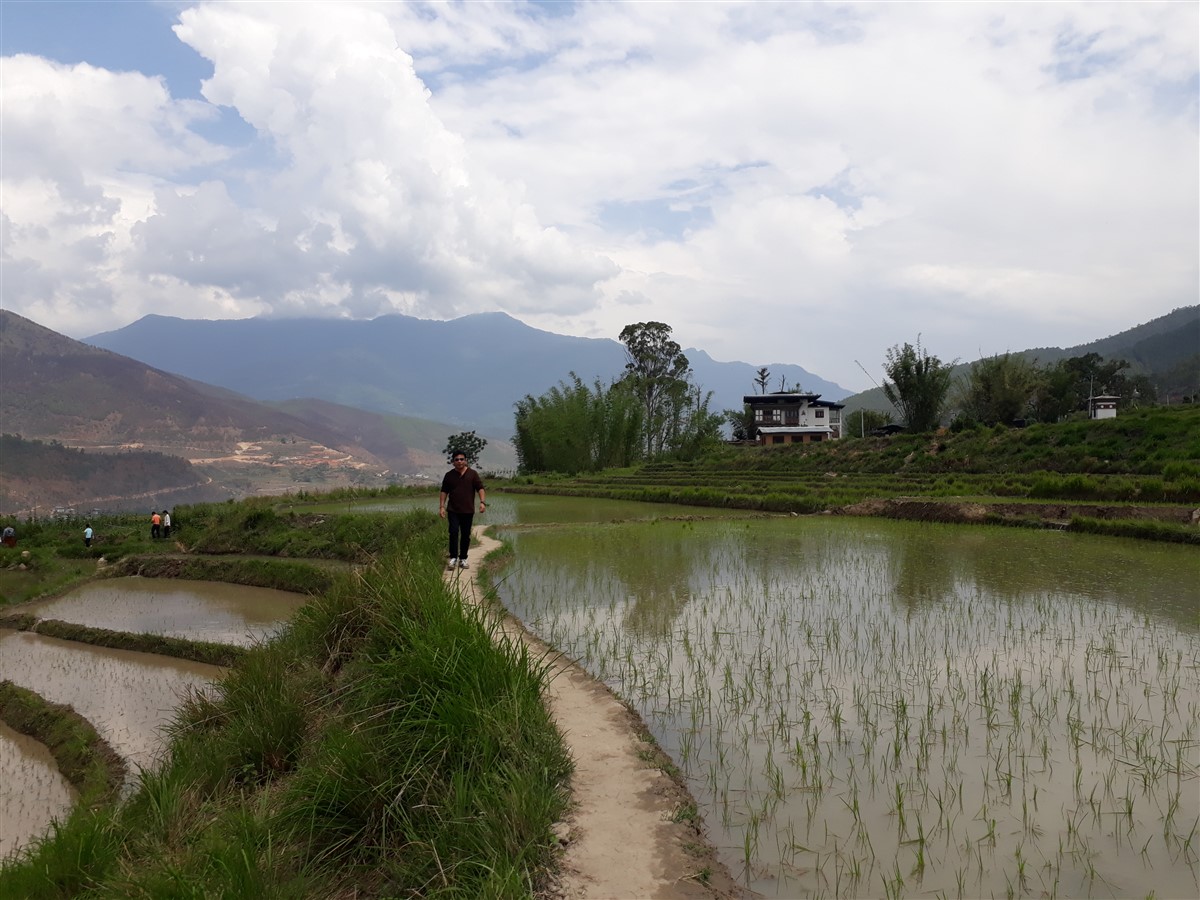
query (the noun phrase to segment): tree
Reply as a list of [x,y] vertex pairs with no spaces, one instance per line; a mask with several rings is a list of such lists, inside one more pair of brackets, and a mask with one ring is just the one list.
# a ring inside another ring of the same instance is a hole
[[906,344],[894,346],[887,351],[884,369],[887,377],[882,386],[885,396],[898,410],[908,430],[914,432],[932,431],[939,425],[942,411],[951,382],[951,370],[956,361],[947,365],[921,347],[919,336],[917,345]]
[[673,415],[687,402],[691,373],[689,361],[677,342],[671,339],[672,327],[660,322],[645,322],[628,325],[621,331],[619,338],[626,348],[627,359],[625,381],[642,403],[645,455],[652,458],[663,453],[667,446]]
[[572,473],[596,471],[605,467],[630,465],[640,457],[642,445],[641,406],[637,398],[621,380],[606,387],[597,380],[591,389],[574,373],[570,373],[571,383],[562,382],[539,397],[528,395],[516,404],[514,444],[517,452],[519,469],[523,472],[555,472]]
[[751,441],[756,439],[757,433],[757,425],[754,413],[749,404],[744,404],[741,410],[726,409],[723,413],[724,420],[730,427],[732,440],[740,441]]
[[1123,407],[1155,403],[1157,391],[1152,381],[1145,375],[1126,376],[1125,370],[1131,368],[1125,360],[1106,360],[1093,351],[1082,356],[1069,358],[1041,370],[1032,403],[1033,414],[1039,421],[1054,422],[1073,412],[1086,410],[1089,397],[1102,394],[1112,394],[1120,397]]
[[767,388],[770,377],[770,373],[768,367],[761,367],[756,372],[754,382],[760,389],[760,393],[767,394]]
[[986,425],[1007,424],[1024,417],[1041,379],[1038,367],[1021,356],[1006,353],[982,359],[972,364],[962,389],[962,414],[968,419]]
[[892,423],[893,418],[890,413],[869,409],[858,409],[846,415],[844,419],[843,432],[843,437],[862,437],[868,435],[874,430]]
[[449,436],[443,452],[447,454],[448,462],[457,453],[462,453],[466,458],[469,466],[477,466],[481,454],[487,443],[487,439],[478,436],[473,430]]

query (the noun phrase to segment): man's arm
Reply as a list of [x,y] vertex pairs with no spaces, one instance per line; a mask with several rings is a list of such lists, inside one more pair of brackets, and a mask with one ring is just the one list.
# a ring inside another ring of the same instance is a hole
[[474,475],[474,487],[479,499],[479,512],[482,513],[485,511],[486,501],[485,502],[486,492],[482,481],[477,472]]
[[446,513],[447,493],[444,491],[439,492],[439,516],[445,519]]

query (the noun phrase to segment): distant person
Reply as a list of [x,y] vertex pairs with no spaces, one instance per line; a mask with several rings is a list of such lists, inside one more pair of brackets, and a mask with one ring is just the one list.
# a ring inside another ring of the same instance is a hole
[[93,537],[93,530],[89,523],[87,524],[83,533],[85,547],[90,548]]
[[164,509],[162,513],[162,534],[164,538],[169,538],[171,533],[171,518],[168,510]]
[[14,547],[16,544],[16,534],[15,529],[11,526],[6,526],[3,530],[2,535],[0,538],[5,546],[10,547]]
[[452,469],[444,475],[439,496],[439,516],[448,519],[449,537],[449,557],[448,568],[468,568],[468,551],[474,511],[474,495],[478,493],[479,501],[478,512],[483,513],[486,509],[485,488],[478,473],[467,465],[465,454],[457,451],[452,454]]
[[158,539],[161,535],[161,515],[156,511],[152,511],[151,524],[151,539]]

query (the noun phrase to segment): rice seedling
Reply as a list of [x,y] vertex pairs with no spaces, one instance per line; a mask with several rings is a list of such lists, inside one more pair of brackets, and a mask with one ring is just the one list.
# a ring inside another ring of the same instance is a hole
[[1200,638],[1194,626],[1200,602],[1192,550],[1064,535],[825,519],[745,522],[661,523],[514,532],[515,560],[501,587],[502,600],[521,618],[632,702],[690,781],[700,812],[748,886],[768,896],[859,896],[1107,895],[1138,889],[1169,896],[1197,894],[1200,817]]

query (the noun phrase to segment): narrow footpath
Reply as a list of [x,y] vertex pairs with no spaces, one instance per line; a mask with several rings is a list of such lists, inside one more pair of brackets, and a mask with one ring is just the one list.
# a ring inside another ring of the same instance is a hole
[[[715,857],[706,839],[680,813],[690,801],[685,791],[653,763],[658,749],[640,738],[640,722],[609,690],[572,661],[554,652],[508,615],[501,621],[504,635],[527,644],[535,657],[551,663],[546,701],[576,763],[572,781],[574,809],[557,830],[564,845],[560,879],[545,896],[559,900],[669,900],[676,898],[728,898],[744,896]],[[445,572],[447,580],[457,586],[465,601],[478,605],[482,602],[475,568]],[[472,532],[472,566],[476,566],[500,544],[477,529]]]

